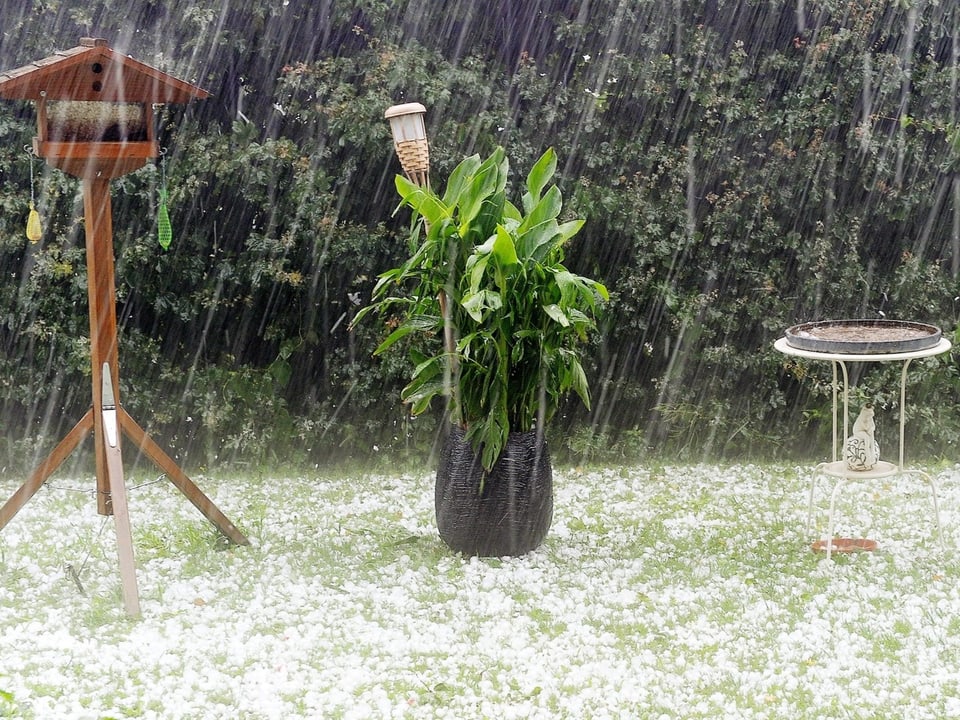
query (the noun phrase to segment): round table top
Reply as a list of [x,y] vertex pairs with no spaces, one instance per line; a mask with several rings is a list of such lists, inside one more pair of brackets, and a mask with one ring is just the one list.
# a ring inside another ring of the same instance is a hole
[[870,362],[903,361],[937,355],[949,351],[953,344],[947,338],[941,338],[937,344],[928,348],[908,352],[860,354],[812,351],[793,347],[787,341],[787,337],[782,337],[773,344],[776,350],[787,355],[818,360],[849,362]]

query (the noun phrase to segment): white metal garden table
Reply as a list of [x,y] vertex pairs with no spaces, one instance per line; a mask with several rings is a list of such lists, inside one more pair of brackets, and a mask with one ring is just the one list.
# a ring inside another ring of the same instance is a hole
[[[922,477],[930,487],[938,538],[942,547],[943,541],[939,513],[936,483],[930,475],[921,470],[908,468],[904,462],[907,371],[912,360],[938,355],[949,351],[953,344],[943,337],[934,345],[927,348],[905,352],[856,354],[818,351],[797,348],[790,345],[785,336],[775,341],[774,348],[783,354],[812,360],[831,362],[833,371],[832,386],[833,396],[832,461],[819,463],[815,468],[810,482],[807,526],[809,530],[812,518],[815,485],[820,476],[834,478],[834,486],[831,497],[826,540],[824,546],[829,559],[834,542],[834,512],[839,489],[845,480],[873,480],[895,476],[916,475]],[[871,470],[851,470],[840,456],[840,445],[850,432],[849,415],[849,378],[847,363],[901,362],[899,429],[899,454],[897,463],[880,460]],[[842,380],[842,394],[843,423],[842,428],[838,425],[839,401]]]

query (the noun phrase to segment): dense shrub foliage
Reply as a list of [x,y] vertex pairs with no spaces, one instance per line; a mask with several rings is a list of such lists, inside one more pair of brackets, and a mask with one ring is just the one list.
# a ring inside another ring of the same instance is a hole
[[[549,145],[559,150],[561,184],[571,212],[589,219],[567,254],[572,269],[605,282],[613,297],[588,361],[594,401],[589,414],[572,406],[552,426],[556,451],[597,458],[669,453],[683,457],[818,454],[829,432],[829,368],[789,361],[771,349],[784,328],[800,321],[845,317],[883,317],[926,321],[955,333],[960,292],[960,11],[954,3],[815,0],[624,0],[276,1],[13,2],[1,0],[0,67],[10,70],[95,34],[136,57],[214,92],[207,102],[162,109],[160,126],[174,239],[167,252],[155,240],[159,166],[154,164],[113,183],[123,402],[134,415],[187,463],[304,461],[422,452],[434,435],[441,413],[411,421],[398,399],[406,372],[401,359],[371,357],[384,331],[375,323],[349,324],[380,271],[398,264],[408,216],[396,208],[392,177],[398,170],[382,111],[392,103],[416,100],[427,105],[433,176],[444,178],[463,156],[505,146],[520,177]],[[65,431],[90,402],[82,209],[77,182],[35,161],[35,189],[45,228],[40,244],[25,239],[33,108],[5,102],[0,111],[0,398],[4,442],[0,466],[18,465]],[[957,363],[945,357],[911,366],[910,430],[918,451],[952,458],[960,424]],[[874,399],[883,444],[894,447],[899,406],[897,368],[873,366],[856,370],[859,397]]]

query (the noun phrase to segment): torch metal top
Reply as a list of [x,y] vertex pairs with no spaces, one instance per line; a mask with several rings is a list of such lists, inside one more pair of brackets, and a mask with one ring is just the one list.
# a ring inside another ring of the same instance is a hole
[[408,103],[391,106],[385,112],[384,117],[387,118],[416,113],[425,113],[426,109],[424,105],[415,102],[413,103]]

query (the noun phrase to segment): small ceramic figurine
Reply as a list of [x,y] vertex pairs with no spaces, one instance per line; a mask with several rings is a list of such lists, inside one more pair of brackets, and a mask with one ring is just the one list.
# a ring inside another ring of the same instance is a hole
[[873,406],[868,404],[862,408],[854,424],[851,436],[846,439],[844,450],[844,458],[849,469],[857,471],[864,471],[872,469],[879,460],[879,446],[875,438],[875,426]]

